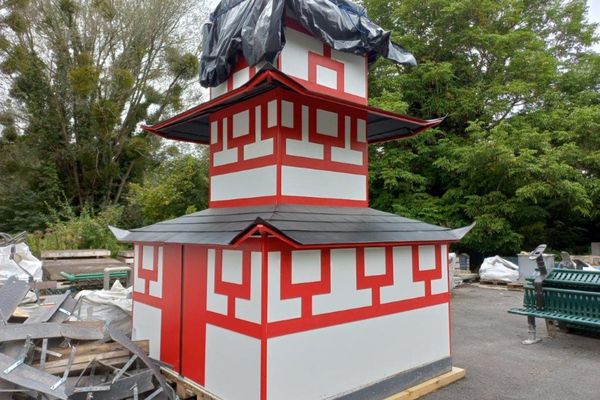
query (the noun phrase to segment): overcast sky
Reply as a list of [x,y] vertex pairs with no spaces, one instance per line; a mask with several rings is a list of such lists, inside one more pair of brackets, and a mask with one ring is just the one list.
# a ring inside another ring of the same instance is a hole
[[[587,0],[589,8],[589,18],[590,22],[593,22],[600,23],[600,0]],[[600,52],[600,43],[595,44],[595,50]],[[600,35],[600,25],[597,29],[598,35]]]

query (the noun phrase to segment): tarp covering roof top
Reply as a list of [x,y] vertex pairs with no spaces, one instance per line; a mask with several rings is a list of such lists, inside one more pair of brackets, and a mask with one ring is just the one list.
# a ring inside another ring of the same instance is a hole
[[230,105],[256,96],[276,88],[281,88],[299,93],[308,98],[312,98],[324,102],[333,102],[358,110],[367,111],[368,115],[367,124],[367,142],[372,143],[377,143],[412,136],[432,127],[439,125],[444,119],[423,120],[398,114],[334,97],[310,90],[274,67],[267,65],[245,84],[217,98],[200,105],[155,125],[144,129],[166,138],[204,144],[209,144],[210,140],[209,115]]
[[211,208],[195,213],[141,228],[132,230],[128,234],[119,236],[119,240],[129,242],[152,242],[226,245],[235,244],[256,226],[263,225],[280,234],[299,246],[382,243],[446,241],[451,242],[460,240],[472,227],[450,229],[429,224],[369,208],[335,207],[296,205],[267,205],[257,206],[222,208]]
[[398,63],[416,65],[415,57],[400,46],[391,42],[389,33],[368,19],[365,9],[347,0],[222,0],[210,16],[209,21],[203,27],[203,44],[201,57],[200,82],[205,87],[215,87],[226,80],[237,60],[239,55],[243,55],[249,65],[254,65],[264,60],[273,64],[277,56],[285,44],[283,26],[287,14],[291,14],[302,26],[323,42],[338,50],[368,56],[371,63],[379,56],[383,56]]

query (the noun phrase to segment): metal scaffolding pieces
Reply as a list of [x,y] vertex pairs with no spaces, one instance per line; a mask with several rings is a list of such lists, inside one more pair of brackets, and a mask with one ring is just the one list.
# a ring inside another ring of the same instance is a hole
[[27,398],[39,399],[41,394],[46,398],[69,399],[104,399],[108,400],[131,399],[177,399],[174,390],[168,385],[155,362],[148,357],[148,340],[134,341],[114,328],[107,327],[103,321],[77,321],[71,314],[77,303],[70,294],[53,295],[38,297],[35,306],[23,311],[18,307],[29,291],[31,284],[11,277],[0,289],[0,391],[18,393]]

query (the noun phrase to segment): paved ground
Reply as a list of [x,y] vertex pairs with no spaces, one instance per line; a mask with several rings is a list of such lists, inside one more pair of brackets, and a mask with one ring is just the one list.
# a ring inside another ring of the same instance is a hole
[[509,314],[505,310],[521,305],[523,292],[481,288],[467,285],[455,289],[453,293],[453,356],[455,365],[467,369],[466,378],[424,398],[426,400],[490,400],[539,399],[543,400],[600,399],[600,339],[572,334],[561,333],[555,338],[548,338],[543,320],[538,320],[538,334],[542,334],[543,342],[525,347],[521,342],[527,335],[527,318]]

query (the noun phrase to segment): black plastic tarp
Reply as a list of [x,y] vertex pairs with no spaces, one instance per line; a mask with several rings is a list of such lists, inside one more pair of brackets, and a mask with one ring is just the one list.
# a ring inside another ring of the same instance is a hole
[[283,29],[286,12],[290,13],[303,27],[336,50],[362,55],[368,55],[370,64],[380,55],[400,64],[416,65],[414,56],[390,40],[390,34],[367,18],[365,10],[352,2],[344,0],[222,0],[211,15],[209,21],[203,26],[203,48],[200,61],[200,83],[205,87],[215,87],[226,80],[239,55],[243,55],[249,65],[254,65],[262,61],[273,63],[285,44]]

